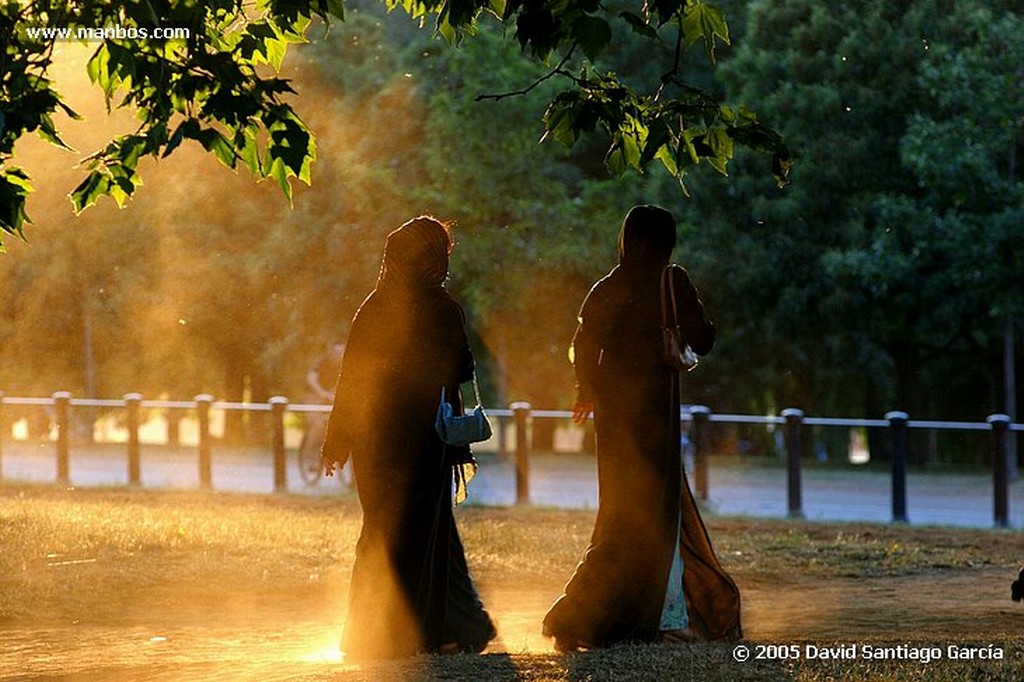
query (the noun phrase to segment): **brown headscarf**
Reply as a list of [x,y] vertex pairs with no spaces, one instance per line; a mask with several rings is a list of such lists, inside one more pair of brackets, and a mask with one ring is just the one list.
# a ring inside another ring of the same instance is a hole
[[442,287],[448,274],[448,258],[454,244],[447,225],[430,216],[421,216],[410,220],[387,236],[377,288],[383,291],[389,291],[397,289]]

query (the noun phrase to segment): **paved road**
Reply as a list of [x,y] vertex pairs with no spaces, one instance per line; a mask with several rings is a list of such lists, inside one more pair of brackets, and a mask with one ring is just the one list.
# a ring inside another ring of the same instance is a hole
[[[888,474],[868,469],[807,467],[802,472],[802,506],[805,518],[815,520],[888,522],[892,520],[891,486]],[[994,526],[992,480],[988,474],[935,474],[910,471],[907,488],[909,523],[986,528]],[[713,461],[709,468],[709,510],[718,515],[787,518],[786,472],[781,465]],[[529,499],[533,505],[595,510],[598,502],[595,460],[584,454],[538,455],[531,460]],[[273,493],[273,469],[269,451],[215,447],[212,457],[212,485],[215,490],[260,493]],[[199,471],[195,449],[143,445],[141,460],[141,480],[144,487],[190,489],[199,487]],[[128,480],[125,446],[105,445],[73,448],[70,457],[69,484],[82,487],[126,485]],[[0,447],[0,473],[5,482],[54,482],[56,478],[55,448],[52,443],[33,444],[5,442]],[[469,504],[505,506],[516,503],[515,463],[486,452],[479,455],[481,468],[470,486]],[[306,486],[300,478],[294,461],[289,462],[287,474],[288,491],[297,494],[341,494],[345,491],[336,479],[323,479],[317,486]],[[1010,483],[1010,527],[1024,530],[1024,479]]]

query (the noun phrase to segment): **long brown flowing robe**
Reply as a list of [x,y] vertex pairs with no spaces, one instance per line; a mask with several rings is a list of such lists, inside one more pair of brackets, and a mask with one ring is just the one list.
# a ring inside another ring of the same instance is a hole
[[[454,518],[452,500],[453,466],[470,458],[468,449],[442,445],[433,424],[443,385],[457,412],[461,411],[458,386],[473,377],[473,358],[465,334],[463,310],[442,287],[444,271],[433,272],[428,278],[398,277],[393,266],[387,282],[383,280],[364,302],[354,318],[324,447],[324,462],[343,463],[350,452],[363,516],[351,583],[348,619],[341,648],[353,659],[388,658],[435,651],[450,643],[465,651],[481,651],[495,635],[495,629],[472,584]],[[389,238],[384,265],[399,263],[398,242]]]
[[[580,401],[594,403],[599,485],[599,509],[590,544],[561,596],[545,616],[544,632],[568,646],[603,646],[622,641],[651,641],[657,637],[674,551],[680,550],[684,564],[683,587],[691,627],[707,640],[740,635],[740,591],[719,563],[686,481],[680,451],[680,423],[679,374],[662,362],[660,352],[660,259],[625,259],[593,287],[583,305],[573,347]],[[714,344],[715,329],[706,319],[695,289],[683,269],[675,266],[676,297],[683,333],[697,354],[706,354]]]

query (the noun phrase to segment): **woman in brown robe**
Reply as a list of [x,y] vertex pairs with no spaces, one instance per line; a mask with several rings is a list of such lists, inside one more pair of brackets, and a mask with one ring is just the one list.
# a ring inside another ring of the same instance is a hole
[[466,336],[464,311],[444,289],[452,240],[444,223],[422,216],[407,222],[388,236],[378,283],[354,316],[322,455],[329,474],[351,456],[363,519],[352,575],[347,623],[341,647],[349,659],[393,658],[419,653],[480,652],[497,633],[472,584],[453,514],[453,477],[463,481],[463,469],[474,466],[468,447],[444,446],[433,425],[442,388],[460,414],[459,385],[472,379],[474,363]]
[[[661,350],[661,276],[676,242],[675,221],[667,210],[652,206],[636,206],[626,215],[619,238],[619,264],[593,286],[582,306],[571,353],[577,378],[578,399],[573,414],[580,421],[594,414],[597,443],[599,507],[590,544],[561,596],[544,618],[544,631],[562,651],[604,646],[623,641],[691,641],[696,638],[715,639],[740,635],[739,590],[718,562],[687,483],[680,452],[680,373],[663,362]],[[679,323],[685,339],[697,354],[707,354],[715,343],[715,326],[704,317],[703,307],[685,269],[672,265]]]

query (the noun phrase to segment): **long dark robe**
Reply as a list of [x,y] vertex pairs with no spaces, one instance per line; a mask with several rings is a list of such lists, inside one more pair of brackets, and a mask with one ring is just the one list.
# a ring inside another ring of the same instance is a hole
[[473,360],[466,338],[463,312],[441,287],[402,287],[373,291],[354,318],[324,447],[325,461],[344,462],[350,451],[363,517],[351,582],[348,619],[341,647],[352,659],[389,658],[439,650],[442,645],[455,644],[463,651],[481,651],[496,631],[472,584],[453,514],[452,502],[453,464],[469,459],[468,449],[444,446],[435,432],[434,421],[442,385],[460,412],[458,385],[472,378]]
[[[639,268],[621,264],[594,286],[583,305],[573,347],[580,401],[594,403],[600,506],[588,549],[562,594],[544,619],[544,631],[568,646],[603,646],[622,641],[651,641],[657,637],[673,555],[679,546],[684,563],[684,590],[691,627],[708,640],[740,635],[739,591],[719,563],[686,481],[680,453],[680,403],[679,374],[661,361],[660,268],[642,262]],[[715,342],[715,327],[705,319],[699,298],[684,269],[675,267],[675,286],[681,329],[696,353],[707,354]]]

